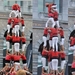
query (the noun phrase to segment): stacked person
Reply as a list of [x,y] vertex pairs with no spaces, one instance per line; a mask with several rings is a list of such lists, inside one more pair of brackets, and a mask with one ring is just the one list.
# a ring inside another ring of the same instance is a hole
[[46,7],[48,8],[48,17],[49,17],[46,23],[46,26],[44,27],[48,27],[48,24],[50,20],[52,23],[52,27],[56,26],[54,25],[57,24],[57,27],[61,27],[59,25],[58,16],[57,5],[53,3],[52,4],[46,3]]
[[[46,62],[48,59],[48,73],[51,74],[53,73],[53,75],[59,75],[57,74],[64,75],[64,67],[66,62],[65,59],[66,53],[65,55],[64,48],[64,32],[63,28],[59,26],[58,17],[58,13],[56,8],[56,4],[46,4],[46,5],[48,8],[48,14],[49,18],[47,22],[46,23],[46,27],[44,28],[43,39],[44,45],[43,43],[42,57],[42,72],[44,75],[44,71],[46,66]],[[49,45],[50,49],[48,52],[47,47],[47,42],[46,44],[47,40],[47,37],[49,33],[50,37],[49,35],[50,40],[49,38]],[[58,71],[58,63],[59,59],[58,61],[59,57],[61,58],[61,63],[60,61],[61,65],[60,64],[61,68],[60,66],[61,72]],[[48,27],[48,22],[51,21],[52,21],[52,27]],[[58,48],[59,46],[60,46],[59,51]],[[60,38],[60,42],[59,40]],[[59,45],[57,44],[59,43]]]

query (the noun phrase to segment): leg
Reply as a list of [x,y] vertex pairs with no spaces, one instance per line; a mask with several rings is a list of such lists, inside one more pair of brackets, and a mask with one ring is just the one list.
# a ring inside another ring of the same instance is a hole
[[56,22],[58,29],[60,27],[59,24],[59,20],[57,20]]
[[43,39],[44,45],[42,46],[46,47],[46,45],[47,37],[45,36],[43,36]]
[[56,51],[58,51],[58,37],[54,37],[57,39],[55,41]]

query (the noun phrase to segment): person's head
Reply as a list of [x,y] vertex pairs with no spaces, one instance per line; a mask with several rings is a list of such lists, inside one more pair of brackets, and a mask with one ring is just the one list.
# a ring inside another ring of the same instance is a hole
[[26,74],[25,70],[20,69],[22,70],[17,71],[16,75],[26,75]]
[[63,27],[60,27],[60,29],[63,29]]

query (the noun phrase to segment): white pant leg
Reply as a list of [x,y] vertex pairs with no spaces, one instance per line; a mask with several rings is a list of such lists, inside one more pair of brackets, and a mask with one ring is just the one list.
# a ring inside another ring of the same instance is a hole
[[50,71],[50,62],[48,62],[48,74]]
[[8,33],[10,33],[10,29],[11,27],[12,26],[8,25],[7,26]]
[[58,70],[58,59],[52,59],[52,69],[54,70]]
[[19,68],[20,70],[20,63],[19,62],[15,62],[15,66],[16,72]]
[[46,23],[46,27],[48,27],[48,24],[50,20],[52,23],[52,27],[54,27],[55,23],[54,19],[51,17],[50,19],[49,17]]
[[58,28],[60,27],[59,22],[59,20],[55,21],[55,22]]
[[52,47],[52,40],[49,40],[49,46]]
[[15,25],[15,35],[17,31],[18,35],[19,37],[19,25]]
[[21,17],[23,17],[21,15],[21,11],[20,13],[18,9],[16,12],[16,16]]
[[26,44],[23,44],[22,47],[22,51],[24,51],[26,47]]
[[22,30],[20,31],[24,32],[25,30],[25,26],[22,26]]
[[66,62],[67,61],[63,60],[61,62],[61,70],[65,68],[64,67]]
[[55,41],[56,51],[58,51],[58,37],[55,37]]
[[44,45],[42,46],[46,47],[46,45],[47,37],[45,36],[43,36],[43,39]]
[[73,56],[75,56],[75,51],[74,49]]
[[18,43],[14,43],[14,46],[15,52],[19,52],[19,50],[20,44]]
[[6,46],[8,51],[10,48],[10,42],[8,41],[6,41]]
[[11,16],[14,12],[14,17],[16,17],[16,11],[14,10],[12,10],[9,15],[9,17],[13,17]]
[[55,48],[55,40],[56,42],[55,37],[53,37],[52,39],[52,43],[53,51]]
[[42,67],[45,68],[46,66],[46,58],[44,57],[42,57]]
[[64,40],[66,39],[62,38],[61,37],[60,45],[64,45]]

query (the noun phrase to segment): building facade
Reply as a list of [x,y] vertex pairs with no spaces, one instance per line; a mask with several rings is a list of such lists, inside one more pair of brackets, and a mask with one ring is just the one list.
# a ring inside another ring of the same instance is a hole
[[1,12],[6,12],[4,11],[9,12],[11,10],[11,6],[15,3],[18,3],[20,5],[21,9],[22,12],[25,13],[31,14],[32,12],[32,0],[0,0],[0,12],[3,11]]

